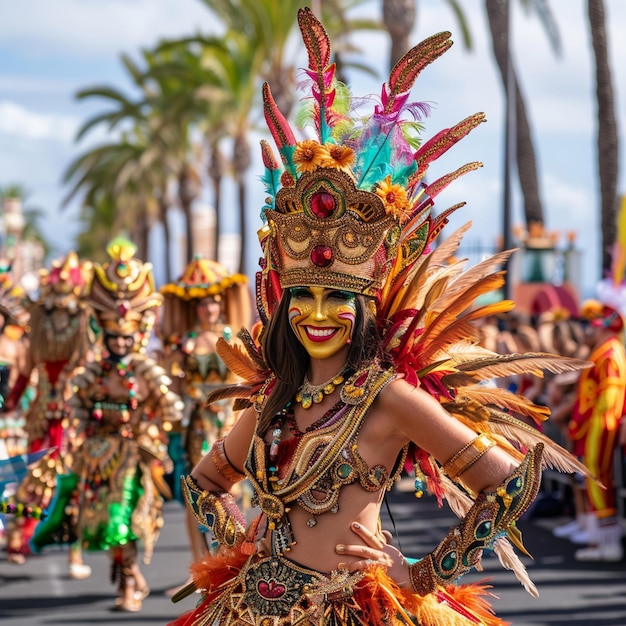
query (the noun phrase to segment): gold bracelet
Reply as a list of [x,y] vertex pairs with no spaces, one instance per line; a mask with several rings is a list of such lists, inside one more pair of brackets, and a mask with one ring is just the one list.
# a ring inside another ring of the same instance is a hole
[[181,487],[185,501],[199,523],[207,528],[220,545],[224,545],[232,547],[239,545],[244,542],[246,535],[246,521],[232,494],[225,492],[212,492],[202,489],[193,476],[189,475],[181,477]]
[[442,466],[442,470],[446,473],[451,480],[455,480],[475,463],[491,448],[497,443],[485,434],[481,434],[470,441],[460,450],[446,463]]
[[245,475],[239,471],[231,464],[225,452],[224,439],[222,438],[216,441],[211,448],[210,453],[210,457],[219,473],[227,480],[233,484],[241,481],[245,479]]

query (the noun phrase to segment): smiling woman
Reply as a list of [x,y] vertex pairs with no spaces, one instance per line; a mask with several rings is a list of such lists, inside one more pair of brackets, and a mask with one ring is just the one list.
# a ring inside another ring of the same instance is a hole
[[[188,506],[221,545],[220,552],[191,565],[193,581],[175,600],[199,588],[203,600],[173,625],[325,626],[390,625],[455,626],[502,624],[485,602],[483,586],[455,585],[460,576],[480,563],[483,550],[492,548],[532,593],[537,593],[508,540],[523,548],[515,523],[535,498],[545,463],[586,472],[584,467],[539,432],[511,416],[514,411],[539,422],[543,409],[514,394],[480,385],[482,380],[545,366],[556,372],[579,368],[584,363],[543,354],[499,356],[479,347],[475,318],[511,309],[510,301],[472,310],[473,299],[503,285],[499,265],[509,257],[504,252],[465,272],[462,262],[450,262],[463,230],[434,250],[435,240],[455,207],[435,218],[430,213],[434,197],[453,180],[479,166],[473,162],[425,186],[422,179],[431,163],[484,120],[483,114],[474,115],[424,141],[415,134],[428,107],[407,100],[419,72],[450,48],[450,33],[438,33],[415,47],[394,67],[371,117],[348,117],[353,110],[346,87],[337,83],[326,32],[309,9],[301,9],[297,16],[309,57],[307,110],[319,139],[298,142],[265,84],[263,91],[266,120],[282,158],[282,173],[267,142],[262,143],[268,193],[260,239],[264,254],[257,280],[257,301],[261,323],[256,334],[240,333],[248,355],[219,341],[217,348],[225,363],[246,382],[210,393],[209,401],[233,396],[245,410],[219,447],[214,447],[182,481]],[[410,563],[379,524],[382,497],[400,475],[408,458],[415,469],[416,489],[447,498],[462,520],[433,551]],[[248,527],[233,499],[232,486],[245,477],[251,482],[260,514]]]

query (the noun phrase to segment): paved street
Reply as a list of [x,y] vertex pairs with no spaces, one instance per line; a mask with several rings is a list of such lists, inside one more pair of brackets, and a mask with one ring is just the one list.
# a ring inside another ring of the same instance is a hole
[[[191,597],[174,606],[163,591],[185,580],[188,555],[183,524],[183,511],[179,504],[171,502],[166,504],[166,522],[151,565],[145,571],[152,592],[139,614],[121,614],[110,612],[116,592],[108,579],[108,560],[104,554],[88,554],[87,559],[93,570],[92,578],[82,581],[72,581],[66,575],[66,552],[61,549],[52,549],[21,566],[11,565],[0,554],[0,622],[2,626],[111,625],[163,626],[180,613],[194,605]],[[466,576],[466,581],[491,577],[499,599],[494,602],[497,613],[517,626],[626,626],[626,562],[611,564],[579,564],[572,559],[573,548],[569,542],[553,538],[549,529],[564,520],[560,518],[548,518],[520,523],[527,547],[536,559],[525,561],[541,597],[535,600],[523,590],[512,573],[503,571],[494,558],[485,559],[485,573]],[[395,491],[389,499],[404,553],[416,556],[432,549],[444,535],[453,520],[450,514],[437,508],[435,501],[429,498],[418,501],[408,492]]]

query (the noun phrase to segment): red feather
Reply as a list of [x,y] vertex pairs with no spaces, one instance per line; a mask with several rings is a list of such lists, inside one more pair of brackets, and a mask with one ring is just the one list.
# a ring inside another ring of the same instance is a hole
[[389,99],[385,104],[384,113],[388,115],[396,109],[395,98],[409,91],[422,70],[449,49],[452,44],[451,33],[447,31],[431,36],[407,52],[396,64],[392,70],[388,81],[389,89]]
[[482,167],[482,162],[473,162],[467,164],[448,174],[438,179],[426,187],[426,193],[432,198],[436,197],[443,190],[452,182],[464,174]]
[[[283,114],[279,110],[274,100],[268,83],[263,84],[262,90],[264,106],[264,116],[270,132],[282,156],[282,148],[286,146],[292,146],[296,144],[296,140],[292,130]],[[283,156],[283,161],[287,164]]]
[[477,113],[463,120],[451,128],[445,129],[441,131],[421,146],[414,157],[418,167],[424,166],[438,158],[480,124],[485,121],[486,117],[484,113]]
[[316,71],[318,86],[320,93],[324,93],[325,87],[323,80],[324,75],[324,71],[329,64],[331,55],[331,47],[329,38],[323,26],[308,7],[303,7],[298,12],[298,22],[302,35],[303,41],[308,53],[309,62],[308,64],[310,69]]

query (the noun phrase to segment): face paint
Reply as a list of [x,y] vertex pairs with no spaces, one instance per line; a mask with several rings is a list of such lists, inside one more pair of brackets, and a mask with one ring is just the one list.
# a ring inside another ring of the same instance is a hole
[[291,296],[289,308],[289,318],[291,326],[296,336],[305,348],[311,358],[322,359],[332,356],[348,344],[351,339],[356,317],[356,302],[354,294],[347,291],[327,289],[320,287],[297,287],[290,290]]

